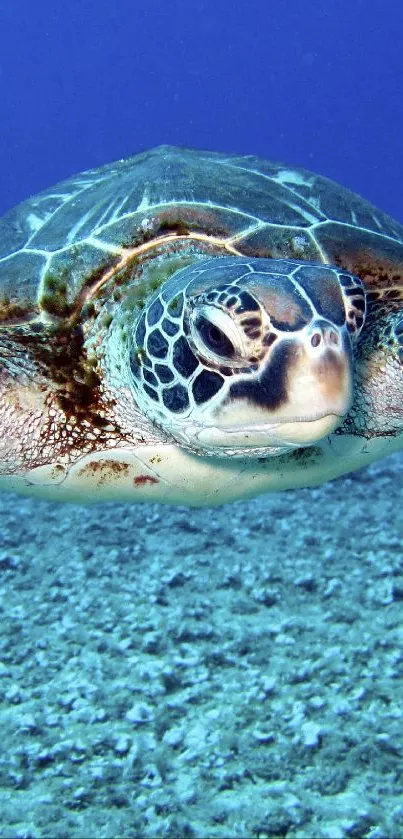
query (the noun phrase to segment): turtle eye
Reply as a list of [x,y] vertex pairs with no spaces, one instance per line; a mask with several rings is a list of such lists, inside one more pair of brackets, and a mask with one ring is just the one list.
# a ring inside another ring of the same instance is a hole
[[235,350],[233,344],[223,330],[203,316],[198,316],[196,323],[196,328],[202,340],[206,347],[217,355],[232,358],[235,354]]

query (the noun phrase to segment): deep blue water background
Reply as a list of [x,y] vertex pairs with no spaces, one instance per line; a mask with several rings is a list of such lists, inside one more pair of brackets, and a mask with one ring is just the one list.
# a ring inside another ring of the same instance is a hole
[[[401,503],[403,471],[397,457],[351,478],[317,489],[271,496],[216,510],[57,506],[3,494],[0,505],[0,835],[12,839],[44,837],[146,837],[353,836],[403,838],[402,777],[402,622],[403,580]],[[259,155],[308,167],[351,187],[403,222],[403,2],[399,0],[208,0],[204,2],[116,0],[0,0],[0,214],[22,199],[74,173],[165,143]]]
[[139,3],[135,0],[70,0],[65,5],[49,0],[4,0],[0,5],[0,91],[1,113],[0,140],[0,212],[33,193],[77,171],[122,157],[162,142],[261,155],[307,166],[344,183],[403,221],[402,169],[403,93],[402,51],[403,5],[395,0],[341,0],[335,3],[259,0],[231,2],[217,0],[189,3],[180,0]]

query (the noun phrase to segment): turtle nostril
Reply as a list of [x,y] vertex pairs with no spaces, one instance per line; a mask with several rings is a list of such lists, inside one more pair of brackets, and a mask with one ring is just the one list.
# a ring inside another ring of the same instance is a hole
[[311,346],[315,348],[319,347],[321,344],[325,347],[333,346],[335,347],[340,345],[340,337],[338,331],[330,326],[329,324],[322,324],[316,326],[315,330],[312,334],[310,340]]

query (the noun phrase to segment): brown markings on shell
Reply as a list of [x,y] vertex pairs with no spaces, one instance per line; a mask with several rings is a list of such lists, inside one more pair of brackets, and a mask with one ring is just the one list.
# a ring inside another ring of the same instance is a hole
[[44,278],[42,291],[39,302],[41,309],[54,318],[65,320],[70,319],[77,322],[82,316],[82,307],[84,303],[91,295],[91,289],[97,286],[104,275],[118,264],[120,255],[112,254],[103,258],[98,266],[89,271],[87,276],[83,277],[82,283],[74,300],[69,301],[68,296],[69,291],[68,270],[65,265],[59,272],[49,270]]
[[391,239],[362,230],[351,228],[343,228],[336,223],[330,223],[317,231],[316,237],[320,245],[324,250],[328,261],[360,277],[369,291],[385,292],[389,289],[398,289],[403,290],[403,243],[397,240]]
[[[95,280],[92,285],[86,284],[76,306],[75,320],[77,322],[79,310],[92,305],[92,301],[105,301],[111,294],[116,302],[122,298],[126,286],[133,283],[135,277],[140,287],[142,269],[159,255],[166,253],[171,257],[187,259],[192,255],[214,256],[239,253],[231,244],[231,240],[218,238],[202,233],[196,233],[182,232],[183,228],[176,229],[174,224],[174,229],[158,237],[153,236],[149,241],[146,240],[129,250],[122,249],[122,254],[117,264],[111,269]],[[161,283],[167,278],[163,274]],[[148,293],[154,290],[149,288]]]
[[129,464],[123,462],[103,459],[88,463],[79,470],[79,477],[84,479],[91,478],[96,480],[97,486],[102,486],[109,482],[111,482],[128,475],[130,467]]
[[139,285],[141,281],[141,271],[158,256],[168,252],[170,257],[178,256],[186,259],[193,248],[195,255],[212,256],[224,255],[228,253],[225,245],[218,244],[214,239],[198,240],[187,234],[178,234],[176,239],[161,239],[152,246],[140,253],[131,254],[126,265],[108,279],[107,284],[98,288],[95,296],[102,299],[108,296],[113,285],[115,300],[124,293],[124,287],[133,281],[134,277],[138,274]]
[[136,247],[161,236],[174,233],[179,236],[188,236],[196,232],[214,237],[225,238],[230,237],[233,233],[225,225],[219,222],[217,210],[203,205],[173,205],[163,208],[148,211],[147,225],[145,228],[139,227],[133,233],[124,243],[124,247]]
[[135,477],[133,483],[137,486],[142,486],[148,484],[150,484],[148,485],[160,483],[159,482],[157,478],[150,475],[140,475]]
[[[154,212],[154,217],[149,218],[145,227],[138,226],[127,240],[120,243],[121,254],[111,254],[103,258],[97,268],[91,270],[83,280],[74,301],[68,299],[69,293],[68,270],[66,266],[53,273],[51,269],[45,274],[39,308],[52,317],[77,324],[92,314],[91,303],[92,296],[102,297],[105,291],[103,279],[107,277],[108,287],[112,283],[116,290],[132,280],[138,266],[156,255],[158,251],[153,249],[153,241],[167,237],[167,245],[171,251],[186,249],[192,241],[202,253],[226,253],[225,240],[230,240],[233,233],[226,224],[221,223],[216,210],[201,205],[193,206],[173,206]],[[34,318],[40,313],[32,301],[0,299],[0,323],[21,323]],[[150,248],[136,255],[135,250],[149,243]],[[205,240],[192,239],[192,233]],[[213,241],[216,237],[220,241],[221,248]],[[177,244],[172,237],[178,237]]]
[[237,239],[237,247],[242,255],[265,258],[298,259],[306,261],[320,261],[318,249],[312,237],[305,231],[291,231],[280,226],[269,225],[256,231],[247,231]]
[[341,266],[350,272],[359,276],[362,280],[368,290],[377,292],[379,296],[392,300],[394,296],[398,297],[403,291],[403,259],[401,266],[387,259],[378,259],[371,254],[363,252],[357,252],[352,254],[337,254],[335,257],[336,264]]

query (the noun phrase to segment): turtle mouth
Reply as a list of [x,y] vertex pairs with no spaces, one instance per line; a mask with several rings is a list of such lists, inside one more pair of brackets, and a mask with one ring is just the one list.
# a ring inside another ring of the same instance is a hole
[[278,421],[267,423],[220,426],[216,425],[193,427],[191,435],[195,448],[220,455],[230,453],[236,456],[238,449],[240,456],[251,455],[255,453],[274,456],[303,447],[313,445],[329,435],[339,426],[345,416],[334,413],[323,413],[315,416],[293,417]]

